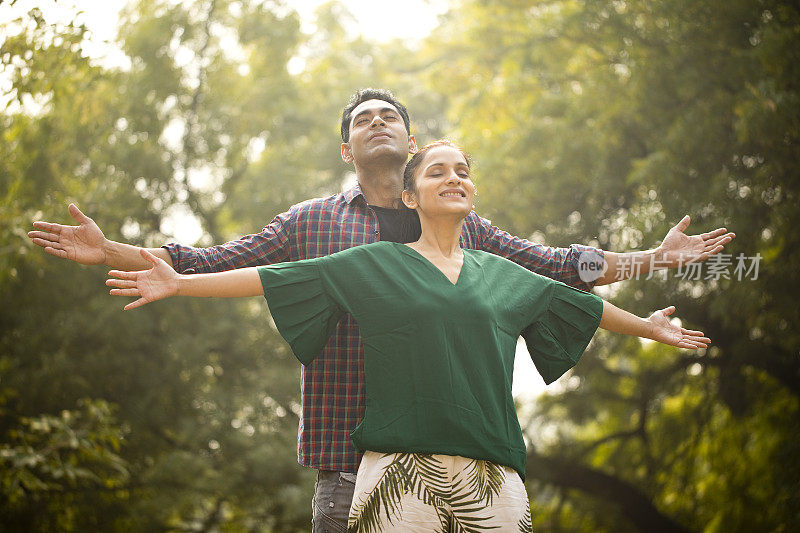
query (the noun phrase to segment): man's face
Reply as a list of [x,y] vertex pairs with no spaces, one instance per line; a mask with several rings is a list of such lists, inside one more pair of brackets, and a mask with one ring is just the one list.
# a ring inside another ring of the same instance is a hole
[[345,162],[354,162],[358,165],[368,165],[378,163],[389,165],[404,165],[409,153],[416,150],[416,146],[413,136],[408,135],[401,115],[393,105],[383,100],[373,99],[361,103],[352,111],[349,129],[349,143],[342,143],[342,157]]

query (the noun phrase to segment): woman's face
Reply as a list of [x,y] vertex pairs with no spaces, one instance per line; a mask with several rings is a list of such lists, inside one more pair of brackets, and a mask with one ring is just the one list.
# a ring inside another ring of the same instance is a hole
[[428,150],[414,175],[415,192],[404,191],[403,200],[409,208],[416,209],[420,215],[435,216],[456,214],[464,218],[473,208],[473,201],[475,193],[475,187],[470,177],[470,169],[464,156],[458,149],[448,146],[438,146]]

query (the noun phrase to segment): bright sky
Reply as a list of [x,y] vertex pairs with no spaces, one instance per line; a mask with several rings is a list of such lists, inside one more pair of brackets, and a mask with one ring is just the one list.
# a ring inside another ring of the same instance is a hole
[[[448,5],[448,0],[347,0],[342,2],[355,18],[356,25],[352,30],[371,40],[383,42],[396,38],[413,39],[421,39],[428,35],[437,25],[437,16],[445,11]],[[296,10],[304,20],[310,21],[316,8],[328,0],[288,0],[287,4]]]
[[[447,0],[349,0],[343,2],[354,17],[356,25],[349,30],[371,40],[384,42],[397,38],[416,40],[424,38],[436,27],[438,15],[444,12],[449,4]],[[85,23],[94,36],[93,43],[85,49],[92,57],[102,58],[113,64],[120,64],[119,51],[108,44],[116,35],[119,11],[126,2],[122,0],[17,0],[12,7],[10,0],[0,0],[0,22],[14,19],[34,7],[39,7],[48,21],[66,23],[73,21]],[[520,339],[515,363],[513,396],[528,403],[545,390],[545,385],[532,363],[523,343]],[[189,244],[199,238],[201,229],[195,224],[180,224],[180,220],[189,221],[188,217],[176,216],[170,223],[171,228],[161,228],[168,233],[173,233],[177,241]],[[302,31],[309,33],[314,32],[313,11],[327,0],[287,0],[287,4],[299,13],[303,21]]]
[[[349,29],[354,33],[360,34],[369,39],[383,42],[396,38],[417,40],[425,37],[436,27],[438,15],[446,11],[448,0],[347,0],[342,2],[352,14],[356,24]],[[48,21],[67,22],[71,20],[85,22],[98,41],[105,41],[113,39],[116,33],[119,11],[126,4],[126,0],[15,0],[0,0],[0,21],[12,19],[35,7],[40,7]],[[303,21],[303,31],[310,33],[314,32],[313,17],[316,8],[330,0],[286,0],[286,5],[297,11]],[[76,17],[78,11],[84,12]]]

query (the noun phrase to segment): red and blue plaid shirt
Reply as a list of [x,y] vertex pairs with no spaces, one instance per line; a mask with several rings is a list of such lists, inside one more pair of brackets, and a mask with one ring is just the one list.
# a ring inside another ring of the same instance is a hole
[[[288,211],[277,216],[260,232],[223,244],[206,248],[194,248],[171,243],[164,246],[170,254],[176,270],[181,273],[216,272],[239,268],[321,257],[352,247],[381,240],[377,218],[357,185],[348,191],[325,198],[309,200],[293,206]],[[357,472],[360,456],[351,443],[350,434],[361,420],[364,410],[363,350],[358,326],[349,314],[342,318],[321,354],[311,364],[301,367],[301,397],[302,411],[299,424],[298,461],[302,465],[322,470]],[[532,271],[579,288],[588,289],[592,286],[583,282],[578,275],[578,255],[587,249],[602,254],[598,249],[578,245],[562,248],[547,247],[515,237],[493,226],[491,222],[471,212],[464,221],[461,238],[461,247],[486,251],[509,259]]]

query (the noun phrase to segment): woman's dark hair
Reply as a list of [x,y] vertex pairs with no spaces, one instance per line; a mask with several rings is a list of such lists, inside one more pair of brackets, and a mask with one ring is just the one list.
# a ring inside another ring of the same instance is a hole
[[458,150],[464,157],[468,167],[471,167],[471,159],[467,153],[457,145],[450,141],[445,139],[440,139],[426,145],[417,151],[406,164],[403,176],[403,189],[412,192],[416,191],[414,180],[414,176],[418,168],[421,164],[427,152],[434,148],[445,146]]
[[410,135],[410,120],[408,112],[405,106],[397,100],[391,92],[384,89],[365,88],[361,89],[351,96],[342,113],[341,128],[341,136],[344,143],[349,142],[349,134],[350,122],[352,118],[352,111],[360,104],[369,100],[383,100],[395,107],[401,116],[408,134]]

